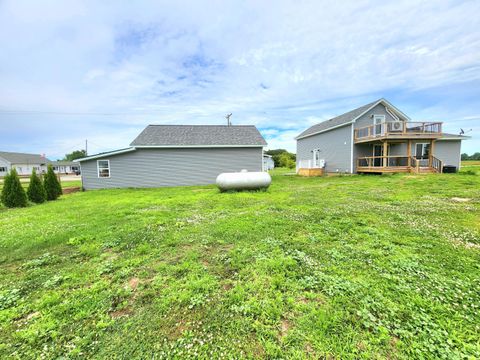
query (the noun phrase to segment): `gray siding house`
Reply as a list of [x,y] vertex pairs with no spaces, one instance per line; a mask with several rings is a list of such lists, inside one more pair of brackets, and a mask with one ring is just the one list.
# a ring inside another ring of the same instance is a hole
[[21,176],[31,175],[33,169],[35,169],[37,173],[41,173],[46,171],[49,160],[44,156],[36,154],[21,153],[11,152],[0,152],[0,177],[4,177],[12,168],[15,168],[18,174]]
[[297,143],[297,172],[307,169],[324,168],[324,172],[343,173],[369,173],[404,172],[442,172],[447,165],[460,169],[461,141],[469,137],[452,134],[442,133],[442,122],[420,122],[412,121],[408,116],[383,98],[308,128],[296,137]]
[[83,187],[87,190],[92,189],[136,187],[134,188],[213,184],[220,173],[227,172],[237,172],[243,169],[250,171],[263,171],[263,148],[267,143],[255,126],[180,125],[148,125],[127,148],[95,155],[76,160],[80,162]]

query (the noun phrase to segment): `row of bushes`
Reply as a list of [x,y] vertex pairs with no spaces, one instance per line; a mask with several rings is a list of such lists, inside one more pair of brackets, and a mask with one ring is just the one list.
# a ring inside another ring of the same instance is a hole
[[36,173],[35,168],[32,172],[29,185],[26,193],[22,186],[16,170],[12,169],[5,177],[3,187],[1,194],[1,201],[3,205],[10,208],[17,207],[23,207],[27,206],[29,200],[34,203],[41,203],[52,200],[56,200],[62,193],[60,182],[55,174],[51,165],[49,165],[47,171],[47,172],[43,178]]

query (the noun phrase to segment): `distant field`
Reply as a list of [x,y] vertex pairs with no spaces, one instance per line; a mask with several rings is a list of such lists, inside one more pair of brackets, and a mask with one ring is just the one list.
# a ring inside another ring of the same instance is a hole
[[462,166],[480,166],[480,161],[476,160],[470,160],[466,161],[462,161]]
[[62,196],[59,200],[22,209],[0,210],[0,358],[35,359],[75,358],[122,359],[235,359],[240,358],[283,359],[480,359],[480,176],[472,173],[419,175],[405,174],[382,176],[366,175],[306,178],[286,174],[292,170],[275,170],[271,188],[265,192],[221,193],[213,186],[88,191]]

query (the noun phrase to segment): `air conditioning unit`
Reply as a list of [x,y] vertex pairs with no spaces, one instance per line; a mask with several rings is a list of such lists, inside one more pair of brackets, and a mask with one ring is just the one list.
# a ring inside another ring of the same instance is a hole
[[391,131],[399,131],[397,132],[403,131],[403,125],[404,125],[402,121],[396,121],[392,123],[392,127]]

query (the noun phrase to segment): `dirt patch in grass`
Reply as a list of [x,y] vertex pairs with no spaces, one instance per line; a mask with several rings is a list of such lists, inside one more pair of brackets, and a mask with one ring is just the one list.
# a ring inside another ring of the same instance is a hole
[[110,313],[110,316],[114,319],[125,317],[129,316],[133,314],[133,311],[129,308],[124,308],[126,309],[117,310]]
[[463,198],[457,197],[453,197],[452,196],[451,201],[456,202],[464,203],[465,202],[469,202],[473,199],[469,198]]
[[136,290],[140,282],[140,279],[136,277],[133,277],[135,278],[132,278],[128,281],[128,285],[132,290]]
[[65,188],[61,191],[63,191],[63,195],[66,195],[74,193],[79,191],[82,189],[79,187],[68,187],[70,188]]
[[291,322],[287,319],[282,319],[280,326],[280,331],[279,335],[281,339],[282,338],[285,337],[292,326]]

